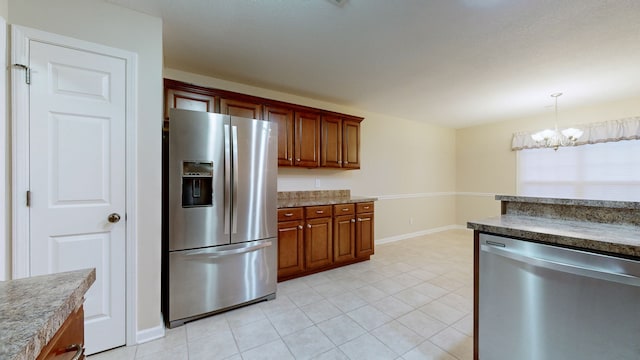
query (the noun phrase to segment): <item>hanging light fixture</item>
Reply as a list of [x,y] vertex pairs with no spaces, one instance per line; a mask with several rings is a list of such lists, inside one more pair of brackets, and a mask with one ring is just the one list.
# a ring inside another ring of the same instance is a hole
[[562,93],[555,93],[550,95],[555,99],[555,129],[546,129],[531,135],[532,139],[545,147],[556,150],[561,146],[574,146],[579,138],[583,135],[583,131],[575,128],[568,128],[561,131],[558,130],[558,97],[562,95]]

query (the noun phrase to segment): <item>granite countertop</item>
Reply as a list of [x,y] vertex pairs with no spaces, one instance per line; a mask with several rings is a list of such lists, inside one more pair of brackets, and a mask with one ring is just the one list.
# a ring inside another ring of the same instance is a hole
[[53,337],[63,323],[83,302],[84,295],[95,280],[96,276],[95,269],[80,270],[0,282],[0,359],[7,360],[28,360],[35,359],[44,347]]
[[327,205],[342,204],[351,203],[368,202],[372,202],[378,199],[374,197],[352,196],[347,197],[330,197],[310,199],[278,199],[278,208],[300,207],[305,206]]
[[351,196],[350,190],[318,190],[316,191],[296,191],[278,192],[278,208],[284,208],[308,206],[327,205],[366,202],[378,201],[376,197]]
[[605,200],[576,199],[566,198],[535,197],[504,195],[496,195],[494,199],[506,202],[519,202],[533,204],[565,205],[568,206],[580,206],[621,209],[640,209],[640,202]]
[[513,237],[589,250],[631,257],[640,258],[640,226],[629,224],[612,224],[598,223],[586,221],[557,219],[534,216],[514,215],[507,214],[499,216],[476,221],[468,222],[468,228],[484,232]]

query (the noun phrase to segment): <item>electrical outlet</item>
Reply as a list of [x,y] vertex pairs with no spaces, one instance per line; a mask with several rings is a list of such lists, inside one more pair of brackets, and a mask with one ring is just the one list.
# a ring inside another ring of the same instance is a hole
[[316,178],[315,181],[315,188],[320,188],[320,179]]
[[414,218],[412,217],[410,217],[409,222],[411,225],[414,223]]

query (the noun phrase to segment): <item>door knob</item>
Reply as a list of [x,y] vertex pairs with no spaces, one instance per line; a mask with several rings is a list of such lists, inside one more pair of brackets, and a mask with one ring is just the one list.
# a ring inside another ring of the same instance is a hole
[[115,213],[112,213],[108,215],[108,221],[111,223],[116,223],[120,221],[121,217],[119,214]]

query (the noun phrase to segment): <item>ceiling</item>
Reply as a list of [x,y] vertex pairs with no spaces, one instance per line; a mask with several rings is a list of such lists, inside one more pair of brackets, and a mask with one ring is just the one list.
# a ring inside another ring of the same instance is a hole
[[561,109],[640,96],[640,0],[349,0],[341,7],[327,0],[108,0],[105,1],[163,18],[164,67],[177,69],[300,95],[397,117],[457,128],[482,123],[552,113],[552,93],[564,92],[558,103]]

